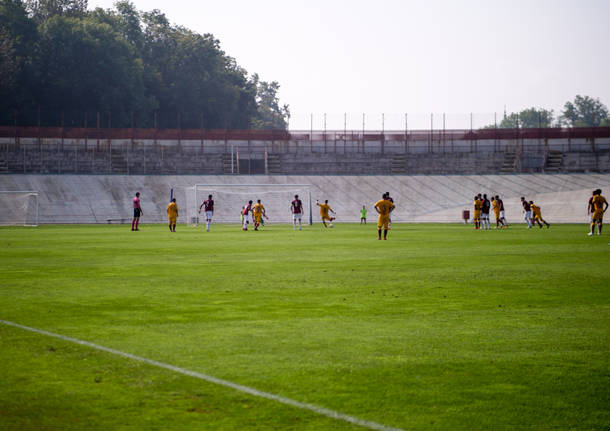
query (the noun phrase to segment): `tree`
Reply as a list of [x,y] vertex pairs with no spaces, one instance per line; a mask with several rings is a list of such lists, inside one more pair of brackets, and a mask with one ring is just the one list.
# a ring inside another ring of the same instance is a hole
[[289,106],[285,104],[281,108],[279,105],[279,99],[277,94],[280,87],[278,83],[274,81],[270,83],[260,80],[258,75],[254,74],[252,79],[256,87],[256,100],[258,107],[256,116],[253,120],[253,127],[260,129],[276,129],[285,130],[287,127],[287,123],[290,117]]
[[[553,125],[554,115],[552,110],[540,109],[533,107],[521,111],[518,113],[512,113],[509,115],[504,117],[498,126],[500,128],[541,128],[550,127]],[[495,126],[489,126],[486,128],[491,128]]]
[[609,125],[610,121],[608,109],[599,99],[594,99],[588,96],[577,95],[573,102],[566,102],[562,114],[561,121],[571,127],[596,127],[604,125]]
[[30,15],[36,22],[41,23],[55,15],[60,15],[74,17],[82,17],[86,15],[88,2],[87,0],[26,0],[26,7]]

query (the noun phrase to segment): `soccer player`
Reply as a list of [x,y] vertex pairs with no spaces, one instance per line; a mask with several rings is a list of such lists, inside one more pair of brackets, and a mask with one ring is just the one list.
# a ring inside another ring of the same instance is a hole
[[360,224],[366,224],[366,220],[367,212],[366,208],[363,204],[363,206],[360,212]]
[[601,189],[596,189],[592,201],[593,209],[593,213],[591,226],[591,230],[587,235],[593,235],[594,231],[595,224],[597,224],[598,230],[598,235],[601,235],[603,222],[603,216],[609,205],[606,199],[601,194]]
[[296,194],[294,199],[291,203],[291,212],[293,215],[293,225],[295,232],[297,229],[297,220],[299,226],[298,230],[301,231],[302,229],[302,217],[303,209],[302,202]]
[[505,218],[505,211],[504,207],[503,202],[500,198],[499,195],[496,195],[495,198],[497,204],[499,208],[500,221],[505,229],[509,227]]
[[383,240],[387,240],[387,234],[390,227],[389,225],[390,221],[390,213],[394,210],[395,206],[392,202],[388,200],[388,196],[386,194],[382,194],[382,199],[376,202],[374,206],[375,209],[378,214],[378,221],[377,225],[378,235],[378,240],[382,239],[381,234],[382,228],[384,231]]
[[542,217],[541,214],[541,210],[539,206],[535,205],[533,201],[529,201],[530,207],[534,215],[533,221],[535,226],[536,222],[538,224],[541,229],[542,227],[542,221],[549,229],[550,225],[550,224],[545,221]]
[[526,197],[521,197],[521,200],[523,207],[525,215],[525,221],[527,222],[528,228],[532,228],[531,208],[530,204],[529,203],[525,198]]
[[320,204],[318,200],[316,200],[316,206],[317,204],[320,208],[320,215],[325,228],[327,227],[326,222],[327,221],[331,222],[336,219],[335,218],[330,216],[329,212],[336,214],[331,208],[328,204],[328,199],[327,201],[326,199],[324,204]]
[[263,205],[262,204],[260,199],[258,199],[256,204],[252,207],[252,214],[254,221],[254,230],[257,231],[261,223],[261,220],[263,217],[268,218],[265,213],[265,209]]
[[480,194],[476,196],[475,195],[473,204],[474,206],[473,220],[475,225],[475,229],[480,229],[481,221],[481,213],[482,201],[478,198],[480,198]]
[[206,231],[208,232],[210,231],[210,227],[212,220],[214,208],[214,202],[212,198],[212,197],[211,193],[206,200],[201,204],[199,210],[199,214],[201,214],[201,210],[203,206],[206,218]]
[[176,223],[178,216],[178,208],[175,197],[173,198],[171,202],[168,204],[167,209],[169,224],[169,228],[170,232],[176,232]]
[[253,201],[251,200],[250,200],[247,205],[244,206],[241,213],[242,217],[242,230],[247,231],[248,223],[249,223],[248,218],[249,213],[252,211],[252,205]]
[[590,224],[593,223],[593,214],[594,210],[593,205],[593,198],[595,197],[596,191],[595,189],[592,193],[592,195],[589,199],[587,208],[587,212],[589,216],[589,222]]
[[133,199],[133,204],[134,214],[131,225],[131,230],[134,231],[139,231],[139,219],[142,214],[143,216],[143,212],[141,206],[140,197],[139,199],[140,194],[138,191]]
[[486,194],[483,194],[481,210],[481,217],[483,226],[486,231],[490,228],[489,214],[490,216],[490,202]]
[[[394,203],[394,202],[393,198],[390,197],[390,193],[389,192],[385,192],[386,199],[392,203],[393,205]],[[390,218],[389,222],[388,227],[391,228],[391,216],[390,214]]]

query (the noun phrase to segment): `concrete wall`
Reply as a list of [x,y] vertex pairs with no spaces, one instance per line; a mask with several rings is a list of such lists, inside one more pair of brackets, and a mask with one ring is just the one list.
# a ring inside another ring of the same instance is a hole
[[[593,189],[600,188],[610,195],[610,174],[502,175],[450,175],[410,176],[406,175],[366,176],[336,176],[318,175],[314,176],[284,175],[262,176],[191,176],[55,175],[0,175],[0,190],[32,190],[39,191],[40,223],[105,223],[108,218],[132,218],[131,200],[136,191],[140,191],[144,210],[143,223],[165,222],[165,212],[169,197],[169,190],[173,187],[179,204],[184,210],[185,188],[197,184],[265,184],[269,186],[248,188],[242,200],[261,198],[266,205],[272,222],[290,221],[289,200],[284,194],[279,202],[272,193],[263,193],[274,189],[273,184],[311,184],[312,199],[327,199],[336,212],[339,222],[358,222],[360,208],[364,205],[368,208],[371,219],[375,219],[372,204],[379,199],[382,192],[389,191],[398,205],[392,219],[403,222],[461,222],[461,210],[472,209],[472,198],[477,193],[498,194],[504,199],[508,221],[514,223],[523,220],[519,197],[524,196],[538,203],[542,208],[544,218],[551,223],[565,222],[586,223],[587,217],[585,213],[587,201]],[[225,208],[221,197],[217,202],[218,218],[237,222],[239,207]],[[201,189],[202,194],[212,193],[222,197],[223,187],[215,186]],[[185,222],[187,217],[181,217],[180,221]],[[313,219],[318,220],[316,210]],[[4,206],[0,211],[8,211]]]
[[[586,139],[551,139],[546,143],[540,140],[490,140],[468,141],[438,140],[401,142],[397,141],[353,141],[349,140],[305,141],[241,141],[195,140],[184,141],[156,140],[124,140],[8,138],[0,138],[0,172],[11,173],[70,174],[205,174],[210,175],[231,173],[231,156],[240,160],[240,173],[272,173],[305,175],[328,174],[342,175],[429,174],[491,174],[500,172],[506,158],[517,152],[516,172],[544,172],[547,151],[561,151],[564,155],[564,163],[559,167],[558,172],[610,172],[610,138],[597,139],[594,144]],[[273,168],[266,170],[256,163],[242,164],[248,160],[262,160],[266,154],[276,157]]]

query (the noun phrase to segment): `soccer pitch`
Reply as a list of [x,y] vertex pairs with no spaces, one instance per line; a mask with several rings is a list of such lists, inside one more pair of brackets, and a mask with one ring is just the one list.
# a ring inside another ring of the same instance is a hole
[[[519,224],[505,230],[476,231],[465,225],[394,224],[388,241],[377,241],[375,224],[341,224],[326,230],[318,224],[295,233],[289,225],[270,225],[259,232],[242,232],[238,226],[212,225],[212,232],[178,225],[178,233],[170,233],[165,225],[141,225],[141,232],[131,232],[128,225],[43,226],[38,228],[0,228],[0,319],[83,341],[252,389],[249,393],[118,354],[6,324],[0,323],[0,428],[4,430],[303,430],[400,429],[409,430],[608,429],[610,425],[610,328],[609,235],[587,237],[587,225],[554,225],[549,229],[528,229]],[[259,394],[273,394],[278,400],[263,398]],[[288,399],[304,405],[286,405]]]

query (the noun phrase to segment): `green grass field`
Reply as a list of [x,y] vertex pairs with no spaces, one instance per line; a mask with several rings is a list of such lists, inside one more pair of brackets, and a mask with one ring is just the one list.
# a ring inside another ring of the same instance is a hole
[[[128,226],[44,226],[37,228],[0,228],[0,319],[83,340],[380,424],[381,429],[427,430],[610,429],[610,235],[586,237],[586,225],[554,225],[549,229],[526,229],[520,224],[506,230],[476,231],[462,225],[394,225],[388,241],[377,241],[375,225],[338,225],[326,231],[318,224],[295,233],[290,226],[271,225],[261,232],[242,232],[238,226],[213,225],[212,232],[180,226],[174,235],[161,225],[143,225],[141,232],[130,232]],[[0,323],[0,430],[335,430],[364,429],[356,425],[88,347]]]

